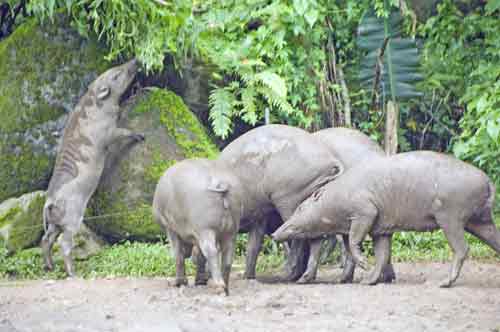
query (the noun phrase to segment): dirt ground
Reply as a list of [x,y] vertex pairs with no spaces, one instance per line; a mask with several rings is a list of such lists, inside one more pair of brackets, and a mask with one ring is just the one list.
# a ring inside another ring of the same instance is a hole
[[[449,265],[437,263],[396,264],[397,282],[389,285],[365,286],[359,284],[341,285],[326,282],[341,274],[338,268],[320,270],[318,284],[302,285],[241,280],[241,273],[234,273],[229,297],[213,295],[205,286],[176,288],[169,285],[167,279],[113,279],[85,280],[79,279],[56,281],[0,281],[0,332],[91,332],[139,332],[284,331],[420,331],[477,331],[500,332],[500,264],[467,261],[455,288],[441,289],[437,287],[440,280],[446,276]],[[357,282],[363,274],[359,273],[356,278]]]

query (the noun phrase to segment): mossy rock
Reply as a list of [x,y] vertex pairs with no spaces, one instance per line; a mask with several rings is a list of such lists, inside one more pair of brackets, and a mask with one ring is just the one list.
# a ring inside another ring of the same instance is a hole
[[37,245],[43,234],[43,222],[42,218],[43,206],[45,202],[45,192],[41,191],[26,194],[18,198],[12,198],[0,204],[0,244],[4,247],[11,253]]
[[48,182],[55,158],[57,143],[65,122],[65,115],[72,110],[87,87],[98,75],[111,65],[104,60],[107,51],[97,43],[79,36],[76,30],[70,27],[69,20],[61,15],[57,15],[54,22],[46,22],[39,24],[34,20],[30,20],[16,28],[13,34],[0,42],[0,156],[0,201],[39,189],[45,188]]
[[[83,223],[78,231],[73,238],[73,248],[72,255],[74,259],[79,260],[85,260],[92,256],[97,254],[106,246],[106,242],[102,238],[98,236],[92,231]],[[61,252],[61,242],[63,237],[62,233],[58,238],[56,245],[54,247],[54,252],[56,253]]]
[[109,159],[101,184],[89,205],[89,215],[86,220],[86,224],[97,233],[112,241],[127,239],[146,241],[157,240],[164,235],[152,218],[151,206],[156,184],[167,168],[179,160],[198,157],[214,158],[219,154],[218,150],[195,115],[187,108],[180,97],[168,90],[154,88],[144,92],[128,103],[125,118],[121,126],[129,128],[135,132],[143,132],[146,137],[145,142],[128,149],[123,147],[115,147],[115,155]]

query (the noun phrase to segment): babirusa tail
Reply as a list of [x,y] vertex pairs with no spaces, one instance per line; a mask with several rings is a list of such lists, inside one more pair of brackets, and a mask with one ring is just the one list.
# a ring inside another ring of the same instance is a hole
[[477,237],[484,242],[493,249],[500,255],[500,230],[496,226],[493,219],[493,211],[495,196],[495,188],[492,182],[490,180],[489,185],[489,196],[479,216],[480,218],[476,222],[472,221],[467,224],[465,230]]

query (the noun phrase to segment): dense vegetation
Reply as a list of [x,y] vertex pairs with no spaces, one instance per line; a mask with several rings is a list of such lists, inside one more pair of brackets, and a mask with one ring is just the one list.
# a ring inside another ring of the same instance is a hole
[[[179,68],[187,59],[196,58],[206,63],[211,70],[210,118],[216,135],[225,137],[232,131],[234,121],[243,121],[252,125],[262,123],[266,109],[270,112],[271,122],[284,123],[315,129],[333,125],[354,125],[381,141],[385,108],[384,101],[400,94],[398,82],[392,80],[403,77],[396,70],[390,80],[395,86],[379,84],[383,88],[375,94],[372,85],[362,84],[371,70],[375,74],[375,55],[383,45],[383,38],[368,49],[364,48],[357,33],[363,19],[372,9],[383,22],[385,31],[398,32],[387,37],[394,39],[394,49],[398,46],[396,39],[417,41],[420,65],[404,72],[402,84],[414,84],[410,77],[421,76],[418,93],[410,94],[400,106],[399,150],[430,148],[443,151],[453,151],[458,157],[471,161],[485,170],[498,184],[500,165],[499,150],[500,138],[500,50],[499,1],[426,1],[366,0],[362,1],[290,0],[203,1],[175,0],[102,1],[98,0],[32,0],[26,5],[31,14],[46,22],[59,10],[73,17],[73,23],[84,36],[96,35],[109,46],[108,59],[133,55],[138,57],[148,71],[162,70],[166,53],[174,55]],[[387,73],[410,53],[393,55],[393,64],[383,63]],[[389,19],[396,10],[402,14],[404,21]],[[367,51],[373,62],[367,67],[363,60]],[[424,4],[432,15],[421,14]]]
[[[178,70],[193,58],[204,63],[211,73],[210,119],[214,133],[225,139],[241,121],[252,126],[263,123],[267,111],[272,123],[285,123],[315,130],[325,127],[343,125],[357,127],[382,143],[388,101],[395,101],[399,110],[397,132],[400,151],[427,149],[449,152],[482,168],[500,186],[500,0],[483,1],[313,0],[138,0],[134,1],[70,0],[38,0],[22,1],[8,0],[9,16],[0,8],[0,40],[14,29],[16,17],[20,20],[24,11],[47,24],[55,24],[53,18],[58,12],[71,17],[72,23],[83,36],[100,39],[108,48],[108,61],[136,55],[148,72],[162,71],[166,55],[173,56]],[[412,233],[397,235],[394,247],[396,258],[409,259],[407,248],[412,247],[414,258],[441,258],[448,252],[442,235],[424,236]],[[0,253],[0,276],[10,274],[9,267],[29,263],[22,257],[8,258]],[[128,253],[133,243],[108,249],[96,258],[101,264],[115,255]],[[148,257],[163,250],[161,245],[136,245]],[[172,261],[157,263],[170,267],[162,272],[155,267],[147,267],[147,275],[170,273]],[[485,247],[473,241],[473,256],[485,257]],[[39,252],[26,253],[29,262],[39,262]],[[278,250],[269,245],[270,253],[278,254]],[[87,263],[81,263],[80,268],[84,271]],[[102,273],[123,274],[109,270]]]

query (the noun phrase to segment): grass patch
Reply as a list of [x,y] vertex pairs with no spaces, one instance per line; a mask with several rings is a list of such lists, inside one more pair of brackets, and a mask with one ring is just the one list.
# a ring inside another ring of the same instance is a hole
[[[77,275],[85,278],[104,277],[122,277],[129,276],[138,277],[175,276],[175,261],[171,256],[167,245],[160,243],[125,242],[105,248],[98,254],[84,261],[76,261],[76,267]],[[0,278],[31,279],[56,279],[65,278],[62,257],[56,252],[54,256],[55,270],[51,272],[44,271],[42,254],[40,248],[33,248],[19,252],[9,257],[6,250],[0,248]],[[188,259],[187,264],[187,273],[192,274],[194,270],[193,266]]]
[[[163,243],[124,242],[105,248],[98,254],[84,261],[76,261],[77,274],[83,278],[106,277],[170,277],[175,275],[175,261],[171,255],[168,245]],[[431,233],[404,232],[394,234],[392,249],[393,260],[397,262],[406,261],[448,261],[451,257],[451,252],[442,231]],[[59,254],[55,251],[55,271],[47,272],[43,270],[43,261],[40,248],[29,249],[20,251],[13,255],[9,256],[6,249],[0,248],[0,278],[23,279],[59,279],[65,277],[62,259]],[[281,246],[266,237],[262,252],[259,256],[257,267],[258,273],[272,273],[280,270],[284,262],[284,254]],[[487,246],[474,237],[466,234],[470,249],[469,258],[500,262],[500,256]],[[243,271],[246,251],[247,234],[240,234],[237,239],[235,263],[233,267],[233,271]],[[327,264],[335,264],[339,252],[337,248],[327,260]],[[365,244],[365,251],[369,256],[373,255],[372,243],[368,241]],[[194,272],[194,267],[191,261],[187,260],[187,273],[192,276]],[[497,226],[500,230],[500,219],[497,218]]]

